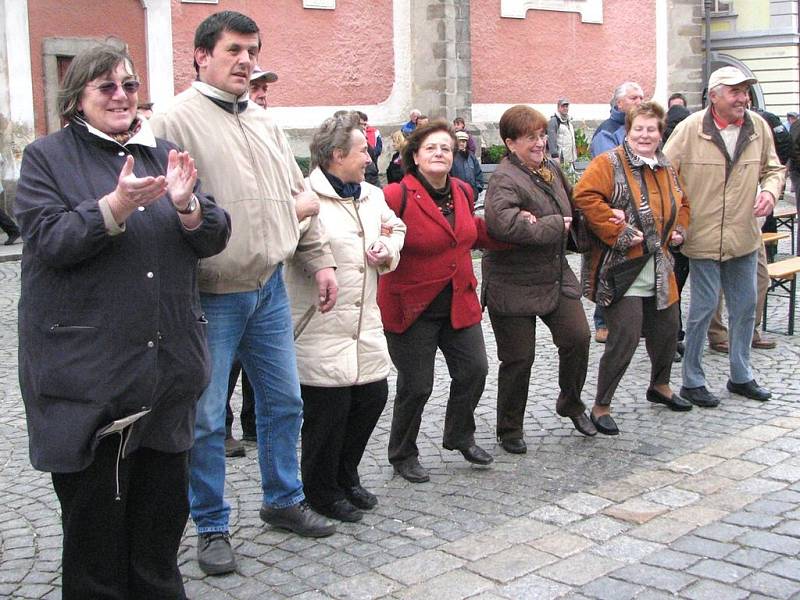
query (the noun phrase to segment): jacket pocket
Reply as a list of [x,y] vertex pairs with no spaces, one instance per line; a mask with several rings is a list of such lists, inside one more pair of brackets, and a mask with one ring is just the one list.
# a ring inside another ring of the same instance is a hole
[[57,317],[44,322],[41,327],[41,350],[39,354],[40,362],[38,366],[39,378],[39,391],[41,395],[78,402],[89,403],[97,399],[108,371],[108,352],[112,350],[103,343],[106,332],[100,323],[101,319],[94,315],[84,315],[76,314]]

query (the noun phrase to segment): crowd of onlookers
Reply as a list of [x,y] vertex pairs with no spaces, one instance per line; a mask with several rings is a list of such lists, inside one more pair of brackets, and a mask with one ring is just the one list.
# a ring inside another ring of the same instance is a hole
[[[14,210],[24,243],[19,311],[20,375],[33,467],[51,473],[63,521],[63,597],[185,598],[176,552],[189,514],[198,532],[197,559],[203,572],[217,576],[237,569],[229,531],[225,457],[245,451],[231,433],[230,396],[242,372],[244,438],[256,442],[262,489],[261,520],[310,538],[332,535],[337,521],[358,522],[380,499],[361,485],[357,466],[389,397],[389,368],[397,369],[387,456],[396,474],[415,484],[431,479],[416,441],[434,381],[435,355],[441,350],[451,377],[441,444],[475,465],[490,465],[493,455],[476,443],[474,411],[483,397],[489,365],[480,321],[487,310],[499,356],[496,435],[505,452],[526,453],[525,416],[538,322],[548,327],[558,351],[556,412],[584,436],[619,434],[611,404],[642,336],[652,369],[644,400],[678,411],[718,406],[721,398],[708,388],[701,360],[707,332],[723,295],[728,309],[729,392],[763,402],[772,395],[755,381],[750,362],[757,314],[757,274],[765,257],[758,219],[769,215],[782,192],[785,176],[768,123],[747,108],[753,78],[730,66],[710,74],[708,107],[691,114],[647,100],[640,85],[626,81],[614,89],[609,119],[600,124],[590,144],[593,159],[575,185],[570,171],[578,155],[568,98],[560,98],[551,119],[525,104],[506,109],[498,125],[506,153],[486,186],[465,121],[430,119],[416,110],[393,138],[385,188],[377,184],[383,137],[360,111],[338,111],[316,128],[310,147],[310,172],[304,178],[284,134],[267,113],[267,91],[278,75],[256,67],[261,45],[258,25],[242,13],[223,11],[206,18],[196,30],[193,57],[198,79],[149,119],[139,109],[137,72],[126,50],[104,43],[79,53],[64,75],[58,107],[68,125],[25,149]],[[580,296],[595,303],[596,337],[604,346],[591,408],[582,401],[591,337]],[[692,277],[689,311],[681,328],[680,293],[687,271]],[[480,290],[473,268],[473,249],[483,249]],[[676,355],[682,355],[682,386],[671,385]],[[583,255],[580,277],[566,261],[569,251]],[[485,187],[485,217],[475,215],[475,201]]]

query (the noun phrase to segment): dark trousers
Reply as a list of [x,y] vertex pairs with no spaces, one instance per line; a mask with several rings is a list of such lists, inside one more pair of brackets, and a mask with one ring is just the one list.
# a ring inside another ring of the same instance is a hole
[[600,360],[595,405],[610,405],[619,383],[627,369],[638,345],[641,335],[645,337],[646,348],[651,364],[650,386],[669,384],[678,334],[679,320],[677,302],[663,310],[657,310],[655,297],[645,297],[627,296],[604,309],[609,327],[609,336],[602,356]]
[[[518,439],[523,437],[523,424],[528,395],[531,370],[535,356],[536,316],[518,317],[500,316],[489,312],[494,331],[500,364],[498,372],[497,419],[497,439]],[[580,300],[562,296],[556,309],[547,315],[539,317],[549,329],[559,353],[559,382],[560,392],[556,405],[556,412],[562,416],[576,416],[584,412],[585,406],[580,398],[587,371],[590,339],[590,330]]]
[[0,193],[0,227],[9,237],[16,236],[20,234],[19,228],[15,222],[3,209],[5,198],[5,190]]
[[[674,272],[676,279],[679,297],[682,295],[682,291],[689,276],[690,263],[688,258],[679,251],[671,249],[674,260]],[[682,316],[682,311],[679,299],[678,304],[678,311],[679,325],[678,340],[682,341],[685,337],[685,333],[683,329]]]
[[370,437],[387,402],[388,386],[387,379],[361,385],[329,388],[301,385],[304,418],[302,427],[301,446],[301,468],[303,485],[306,497],[313,506],[323,506],[345,498],[344,491],[360,484],[358,467]]
[[435,319],[420,318],[402,334],[386,333],[389,352],[397,371],[397,387],[388,450],[389,461],[394,465],[419,456],[419,451],[416,442],[425,405],[433,390],[435,356],[438,347],[442,351],[451,377],[450,391],[445,416],[443,445],[447,450],[468,447],[474,443],[475,422],[473,413],[483,393],[488,366],[481,324],[458,330],[452,328],[449,318]]
[[[173,454],[142,448],[119,462],[118,475],[116,466],[119,438],[113,435],[100,443],[93,463],[82,471],[75,473],[52,473],[52,481],[62,509],[63,540],[62,595],[64,600],[80,599],[181,600],[186,597],[177,562],[178,549],[189,513],[188,490],[188,452]],[[117,494],[117,475],[119,479],[119,500],[115,499]]]
[[238,380],[241,372],[242,386],[242,406],[240,414],[240,418],[243,435],[256,438],[255,398],[252,386],[239,360],[236,360],[232,366],[229,378],[228,392],[226,408],[226,438],[232,437],[232,428],[234,420],[234,416],[231,407],[231,399],[235,389]]

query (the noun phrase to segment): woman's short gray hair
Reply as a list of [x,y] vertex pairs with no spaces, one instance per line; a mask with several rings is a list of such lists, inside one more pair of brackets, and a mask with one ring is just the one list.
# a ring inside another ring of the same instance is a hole
[[66,120],[70,120],[77,114],[81,96],[87,84],[101,76],[113,72],[119,64],[125,63],[132,74],[136,74],[131,58],[123,47],[106,43],[102,43],[79,52],[73,59],[68,68],[58,93],[58,107],[60,115]]
[[327,169],[334,157],[334,151],[338,149],[345,155],[349,154],[352,146],[352,132],[360,129],[360,118],[357,112],[351,111],[338,111],[336,115],[325,120],[314,134],[310,147],[310,159],[312,169],[318,166]]

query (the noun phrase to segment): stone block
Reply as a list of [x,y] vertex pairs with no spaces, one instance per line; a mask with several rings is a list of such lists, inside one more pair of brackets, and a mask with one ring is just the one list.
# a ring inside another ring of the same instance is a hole
[[541,567],[552,563],[558,560],[555,556],[542,552],[523,544],[519,544],[495,554],[467,564],[466,568],[488,579],[501,583],[506,583],[528,574]]
[[770,574],[761,572],[762,573],[756,573],[740,581],[737,586],[773,598],[784,599],[791,598],[800,591],[800,583]]
[[694,530],[697,526],[693,524],[677,520],[664,516],[655,519],[643,525],[630,530],[628,534],[634,537],[660,543],[669,543]]
[[401,587],[398,583],[376,573],[363,573],[363,574],[341,580],[335,583],[329,585],[324,588],[326,593],[335,598],[345,600],[373,600],[384,596],[393,593]]
[[738,543],[744,546],[748,546],[757,548],[771,552],[792,556],[800,555],[800,539],[789,536],[763,531],[751,531],[738,538]]
[[671,549],[685,552],[708,558],[714,558],[721,559],[737,549],[736,545],[701,538],[693,535],[689,535],[679,540],[670,546]]
[[748,592],[737,588],[714,581],[709,581],[698,581],[682,591],[681,596],[693,600],[742,600],[750,595]]
[[665,549],[663,545],[647,541],[624,535],[620,535],[601,544],[592,548],[591,553],[611,558],[622,562],[631,563],[641,561],[644,557]]
[[702,497],[698,494],[690,491],[682,490],[676,487],[671,486],[667,486],[642,495],[642,498],[647,501],[673,508],[687,506],[696,502]]
[[602,512],[611,517],[638,524],[642,524],[668,511],[666,507],[650,502],[637,497],[628,500],[622,503],[610,506]]
[[502,539],[492,535],[491,533],[481,533],[466,536],[458,540],[451,542],[439,547],[438,550],[451,554],[470,561],[479,559],[496,553],[510,546],[511,542],[506,539]]
[[676,551],[669,549],[665,549],[647,556],[642,559],[643,563],[655,566],[678,571],[683,571],[700,560],[698,556],[691,554]]
[[615,572],[612,577],[636,584],[644,582],[650,587],[666,591],[670,593],[675,594],[695,581],[696,577],[679,572],[643,564],[636,564],[627,566]]
[[717,475],[737,480],[741,480],[749,478],[760,472],[765,470],[766,466],[753,462],[736,459],[730,459],[713,468],[712,472]]
[[563,558],[577,553],[593,545],[592,542],[581,536],[563,532],[558,532],[530,542],[531,546],[537,549],[554,555]]
[[602,497],[584,493],[576,493],[565,497],[558,501],[557,505],[571,512],[583,515],[592,515],[613,503],[607,499]]
[[570,586],[547,579],[546,579],[535,574],[531,574],[498,588],[497,592],[509,600],[518,600],[522,599],[531,600],[551,600],[562,597],[571,590]]
[[605,541],[626,531],[631,527],[630,523],[622,521],[603,515],[599,515],[588,519],[571,524],[568,528],[571,531],[594,541]]
[[752,569],[734,563],[724,562],[719,560],[705,559],[692,566],[687,572],[706,579],[710,579],[724,583],[731,584],[752,573]]
[[[584,585],[622,567],[625,563],[606,557],[599,556],[586,551],[537,570],[537,575],[575,586]],[[580,564],[580,568],[575,567]]]
[[705,525],[711,522],[719,520],[727,515],[727,511],[698,505],[676,509],[670,513],[670,518],[699,526]]
[[783,557],[766,566],[763,570],[780,577],[784,577],[796,581],[800,581],[800,559],[794,558]]
[[725,458],[732,458],[737,457],[752,449],[760,446],[762,444],[757,440],[751,439],[735,436],[737,437],[727,437],[709,445],[702,449],[703,454]]
[[407,585],[412,585],[432,578],[462,566],[465,561],[438,550],[428,550],[409,557],[392,562],[378,568],[378,572],[391,579]]
[[418,584],[398,593],[396,597],[406,600],[429,600],[433,598],[440,600],[463,600],[483,591],[489,590],[495,586],[492,582],[466,570],[460,570],[440,575],[434,578]]
[[700,473],[720,463],[723,459],[717,456],[711,456],[707,454],[696,453],[692,453],[680,457],[667,464],[664,468],[668,470],[686,474],[693,475]]

